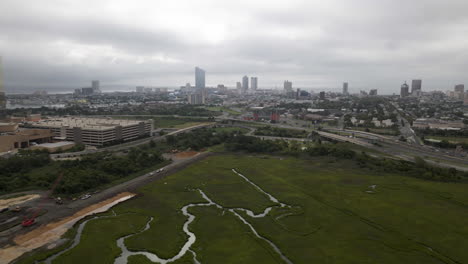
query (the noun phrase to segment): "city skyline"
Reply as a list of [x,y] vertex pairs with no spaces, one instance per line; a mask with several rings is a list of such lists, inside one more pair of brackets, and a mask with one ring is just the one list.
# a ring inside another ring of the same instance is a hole
[[[47,0],[40,3],[28,3],[22,0],[5,0],[0,3],[0,8],[10,11],[0,17],[0,53],[4,58],[4,80],[7,93],[24,92],[45,89],[52,92],[82,87],[92,80],[101,80],[103,90],[110,87],[133,87],[137,85],[170,86],[177,87],[192,79],[193,65],[197,65],[211,72],[206,85],[225,84],[232,87],[243,74],[260,77],[262,87],[280,87],[285,79],[293,80],[296,86],[307,89],[339,88],[344,80],[350,82],[350,91],[377,89],[385,94],[398,93],[402,80],[424,79],[424,90],[448,90],[458,83],[468,83],[464,70],[468,64],[465,35],[468,23],[464,13],[468,6],[465,1],[385,1],[379,4],[369,0],[349,1],[339,0],[325,1],[242,1],[202,1],[198,4],[191,1],[172,1],[168,3],[143,1],[136,5],[129,1],[110,2],[102,1],[91,1],[70,2]],[[424,12],[411,12],[419,7],[424,2]],[[88,11],[91,4],[94,11]]]

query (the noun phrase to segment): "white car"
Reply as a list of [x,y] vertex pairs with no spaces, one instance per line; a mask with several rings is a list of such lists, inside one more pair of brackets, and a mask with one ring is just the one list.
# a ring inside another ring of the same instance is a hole
[[84,195],[80,198],[83,200],[85,200],[91,197],[91,195],[89,194],[85,194],[87,195]]

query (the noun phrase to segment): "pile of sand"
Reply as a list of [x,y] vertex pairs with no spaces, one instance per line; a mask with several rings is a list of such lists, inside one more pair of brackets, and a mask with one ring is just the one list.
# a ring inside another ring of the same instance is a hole
[[127,192],[123,192],[111,198],[85,208],[71,216],[58,221],[43,225],[25,234],[19,235],[12,240],[17,244],[14,246],[6,246],[0,250],[0,264],[8,263],[25,253],[53,242],[57,240],[70,228],[78,221],[89,215],[106,211],[113,206],[121,202],[132,198],[135,194]]
[[32,194],[30,195],[25,195],[13,198],[5,199],[0,200],[0,210],[4,208],[14,206],[31,200],[36,199],[40,197],[40,195],[36,194]]
[[186,152],[182,152],[175,154],[175,157],[180,159],[189,158],[199,154],[199,152],[193,151],[184,151]]

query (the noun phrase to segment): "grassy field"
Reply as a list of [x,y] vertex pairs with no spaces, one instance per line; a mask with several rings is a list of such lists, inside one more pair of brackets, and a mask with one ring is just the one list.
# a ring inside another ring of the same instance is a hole
[[[383,135],[396,136],[400,133],[397,130],[389,128],[368,128],[369,131],[367,132]],[[366,128],[362,127],[353,127],[349,129],[361,131],[366,131]]]
[[218,127],[214,129],[216,130],[214,131],[219,132],[237,132],[235,131],[242,133],[240,134],[244,134],[250,131],[249,130],[249,129],[238,127]]
[[468,137],[453,137],[435,136],[425,136],[426,139],[446,140],[450,142],[451,143],[455,143],[453,144],[460,143],[464,143],[468,144]]
[[[281,259],[268,243],[256,237],[249,228],[227,209],[242,207],[258,213],[275,204],[267,196],[230,170],[235,168],[264,190],[291,207],[274,207],[265,218],[253,218],[239,212],[255,229],[259,234],[273,242],[292,263],[468,263],[468,224],[468,201],[467,184],[433,182],[396,175],[377,173],[360,168],[352,161],[327,157],[304,159],[285,157],[237,155],[220,155],[210,157],[166,178],[147,185],[140,189],[141,196],[113,207],[118,217],[94,220],[85,229],[82,242],[54,263],[75,263],[78,255],[81,263],[110,263],[118,253],[115,242],[118,237],[141,229],[148,217],[155,217],[150,229],[127,239],[126,246],[132,250],[147,250],[167,259],[178,252],[188,237],[181,229],[186,219],[179,209],[190,203],[205,203],[204,198],[194,189],[200,189],[223,209],[212,206],[190,208],[189,212],[197,217],[188,228],[198,237],[192,248],[201,263],[282,263]],[[129,258],[129,263],[152,263],[144,257],[138,256]],[[189,253],[176,263],[192,263],[193,256]]]
[[219,112],[226,112],[233,115],[240,115],[241,113],[237,111],[231,109],[227,107],[217,106],[213,107],[203,107],[206,109],[210,111]]

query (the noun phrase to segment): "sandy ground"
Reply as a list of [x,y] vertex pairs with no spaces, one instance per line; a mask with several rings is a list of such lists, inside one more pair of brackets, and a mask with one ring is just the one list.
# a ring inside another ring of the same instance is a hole
[[194,156],[198,154],[199,154],[199,152],[193,151],[184,151],[186,152],[182,152],[175,154],[175,157],[179,159],[189,158]]
[[4,208],[12,206],[26,202],[40,197],[40,195],[36,194],[32,194],[30,195],[26,195],[8,199],[4,199],[0,200],[0,210]]
[[89,215],[106,211],[113,206],[121,202],[132,198],[135,194],[128,192],[123,192],[111,198],[87,207],[64,219],[41,226],[25,234],[18,235],[13,240],[16,245],[10,245],[5,247],[0,250],[0,264],[8,263],[25,253],[53,242],[59,240],[62,235],[78,221]]

